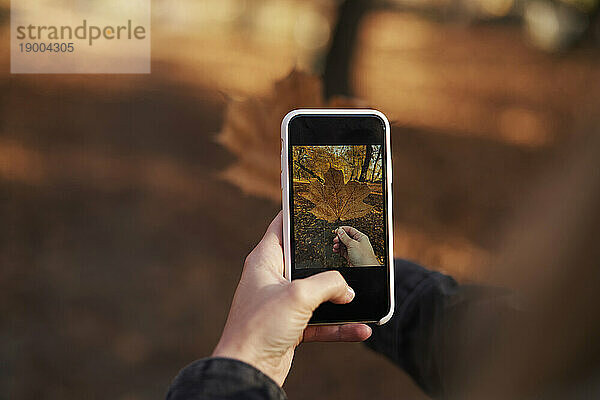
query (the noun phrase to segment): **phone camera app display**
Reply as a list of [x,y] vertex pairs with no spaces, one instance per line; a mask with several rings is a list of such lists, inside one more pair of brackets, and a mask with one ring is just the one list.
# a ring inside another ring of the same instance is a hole
[[383,149],[381,145],[296,145],[292,146],[293,216],[293,236],[295,245],[294,264],[296,269],[313,268],[375,267],[385,265],[385,213],[384,194],[385,170]]

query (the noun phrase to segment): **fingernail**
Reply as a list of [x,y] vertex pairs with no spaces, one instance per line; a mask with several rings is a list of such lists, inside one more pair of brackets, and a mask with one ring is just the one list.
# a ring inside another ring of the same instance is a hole
[[350,302],[354,299],[355,295],[355,291],[349,286],[347,288],[347,294],[348,302]]

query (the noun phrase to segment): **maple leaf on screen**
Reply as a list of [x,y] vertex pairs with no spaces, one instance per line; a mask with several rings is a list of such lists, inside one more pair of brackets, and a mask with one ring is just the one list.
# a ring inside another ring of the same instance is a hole
[[367,184],[352,180],[346,183],[344,179],[343,171],[330,167],[328,171],[324,174],[324,179],[323,183],[315,179],[310,184],[307,192],[298,193],[316,206],[309,211],[316,217],[327,221],[331,223],[339,220],[344,221],[365,216],[373,207],[362,201],[370,194],[370,189]]
[[280,174],[280,128],[282,119],[289,111],[299,108],[361,108],[366,106],[363,100],[338,97],[325,101],[323,97],[322,83],[320,78],[294,69],[287,77],[276,82],[270,94],[262,97],[253,97],[241,100],[232,99],[228,103],[223,127],[216,140],[237,156],[237,161],[222,173],[222,177],[247,193],[277,201],[281,201]]

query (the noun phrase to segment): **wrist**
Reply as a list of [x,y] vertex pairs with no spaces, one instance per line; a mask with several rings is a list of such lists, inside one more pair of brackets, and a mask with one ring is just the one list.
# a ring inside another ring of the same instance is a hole
[[255,352],[251,351],[241,344],[228,342],[221,339],[213,351],[210,357],[228,358],[240,361],[250,365],[258,370],[270,378],[280,386],[284,383],[280,376],[281,364],[282,359],[276,360],[256,356]]
[[246,363],[253,365],[255,364],[250,356],[248,351],[244,349],[244,346],[239,344],[234,341],[228,341],[222,337],[211,354],[212,357],[217,357],[237,359]]

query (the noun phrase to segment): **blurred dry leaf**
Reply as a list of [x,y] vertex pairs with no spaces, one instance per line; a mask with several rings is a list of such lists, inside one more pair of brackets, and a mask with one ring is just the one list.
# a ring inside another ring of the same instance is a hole
[[363,201],[371,192],[368,185],[354,180],[345,183],[343,171],[330,167],[328,171],[324,174],[324,182],[322,183],[315,179],[311,183],[307,192],[300,193],[301,196],[312,202],[316,206],[309,211],[316,217],[330,222],[341,221],[362,217],[368,213],[373,207],[363,202]]
[[281,201],[280,176],[280,127],[282,119],[289,111],[299,108],[362,108],[367,105],[363,100],[337,97],[326,101],[323,97],[322,83],[320,78],[308,74],[294,69],[287,77],[275,83],[271,93],[261,98],[249,98],[242,100],[230,99],[226,112],[224,124],[217,137],[217,141],[237,156],[237,161],[223,172],[224,179],[236,185],[246,193],[276,201]]

